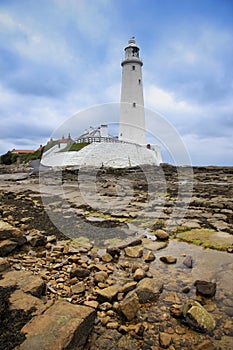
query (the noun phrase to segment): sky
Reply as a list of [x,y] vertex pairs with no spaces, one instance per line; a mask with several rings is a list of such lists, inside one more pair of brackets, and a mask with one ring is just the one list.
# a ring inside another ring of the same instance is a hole
[[[124,56],[124,48],[131,36],[135,36],[143,63],[143,82],[145,107],[160,114],[179,134],[187,149],[193,165],[233,165],[233,5],[233,0],[38,0],[0,0],[0,155],[12,149],[37,149],[40,144],[45,144],[57,128],[64,123],[69,125],[69,118],[81,111],[103,104],[119,103],[121,82],[121,62]],[[95,126],[100,122],[118,122],[116,113],[97,119],[81,113],[78,117],[78,129],[70,131],[72,137],[82,134],[83,130],[91,125]]]

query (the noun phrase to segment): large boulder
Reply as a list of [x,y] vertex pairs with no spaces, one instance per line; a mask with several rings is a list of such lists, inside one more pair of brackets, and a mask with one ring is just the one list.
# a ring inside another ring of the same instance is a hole
[[215,320],[213,318],[205,309],[201,304],[196,301],[192,300],[189,300],[183,307],[183,315],[188,325],[193,329],[200,332],[207,332],[211,331],[215,328],[216,324]]
[[17,348],[20,350],[61,350],[72,349],[81,350],[85,344],[88,337],[93,328],[96,315],[96,311],[92,308],[85,306],[71,304],[65,301],[56,301],[53,306],[52,306],[41,315],[34,318],[22,328],[22,332],[26,334],[26,340]]
[[163,284],[162,282],[155,279],[145,278],[139,282],[135,291],[137,293],[139,300],[140,303],[145,303],[157,300],[162,292],[163,288]]

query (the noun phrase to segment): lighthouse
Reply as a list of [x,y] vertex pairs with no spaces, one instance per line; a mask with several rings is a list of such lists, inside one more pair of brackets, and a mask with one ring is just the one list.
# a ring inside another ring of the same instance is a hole
[[119,140],[133,143],[142,145],[146,145],[145,125],[144,102],[143,94],[142,73],[142,67],[143,63],[139,56],[139,48],[137,45],[134,37],[132,37],[125,48],[125,57],[121,64],[122,68],[121,102],[120,113]]

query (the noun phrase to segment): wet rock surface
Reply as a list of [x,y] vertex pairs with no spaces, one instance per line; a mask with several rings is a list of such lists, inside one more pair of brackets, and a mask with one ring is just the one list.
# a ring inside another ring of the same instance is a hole
[[[118,210],[115,201],[114,208],[102,211],[85,204],[73,184],[77,175],[72,171],[64,171],[63,180],[65,197],[49,192],[43,203],[40,196],[37,176],[15,177],[15,181],[7,181],[7,172],[0,184],[1,208],[0,243],[9,240],[15,244],[13,249],[3,251],[0,258],[0,290],[4,302],[0,304],[0,312],[4,317],[1,327],[0,349],[37,349],[83,349],[87,350],[102,349],[222,349],[231,350],[233,346],[233,314],[232,277],[233,266],[232,255],[227,252],[231,250],[232,224],[232,168],[194,168],[194,191],[186,214],[177,225],[178,217],[173,217],[173,225],[165,227],[175,205],[178,192],[178,175],[175,168],[164,165],[163,171],[167,180],[167,192],[160,198],[156,197],[156,205],[146,201],[147,180],[136,168],[123,171],[124,178],[128,181],[129,188],[134,188],[134,196],[127,199],[128,205]],[[114,198],[117,181],[122,177],[122,169],[98,173],[97,186],[105,199]],[[47,208],[58,216],[59,225],[54,226],[47,213]],[[220,250],[206,249],[174,239],[185,233],[181,240],[189,240],[193,243]],[[52,324],[57,330],[58,337],[53,337]],[[127,197],[127,189],[122,190],[123,199]],[[203,241],[195,239],[203,232]],[[156,184],[155,189],[158,193],[160,184]],[[184,191],[183,202],[187,198]],[[12,343],[14,333],[16,341]],[[157,216],[158,209],[162,212]],[[205,288],[203,293],[203,280]]]

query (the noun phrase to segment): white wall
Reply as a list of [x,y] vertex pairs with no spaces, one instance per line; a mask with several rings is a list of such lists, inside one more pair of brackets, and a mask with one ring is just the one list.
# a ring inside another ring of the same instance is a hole
[[47,166],[59,167],[68,166],[90,166],[99,167],[104,166],[108,167],[123,168],[127,167],[147,164],[152,165],[159,165],[160,163],[161,157],[158,152],[151,149],[134,144],[130,144],[116,143],[112,144],[104,143],[92,143],[79,151],[63,152],[55,152],[51,154],[43,156],[41,161],[42,165]]

